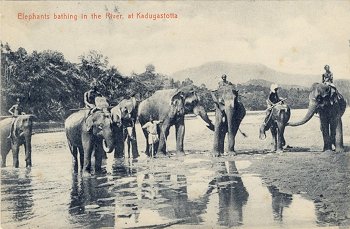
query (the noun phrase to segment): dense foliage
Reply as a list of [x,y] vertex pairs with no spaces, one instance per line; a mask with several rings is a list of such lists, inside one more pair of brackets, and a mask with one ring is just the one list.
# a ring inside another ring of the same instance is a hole
[[[150,96],[157,90],[171,88],[177,88],[187,85],[193,85],[196,89],[198,94],[207,110],[213,110],[213,102],[209,91],[204,84],[198,86],[193,84],[193,80],[187,79],[182,82],[177,81],[162,74],[156,72],[155,66],[151,65],[146,66],[145,72],[138,74],[134,73],[130,76],[122,76],[115,66],[110,66],[108,62],[108,58],[95,51],[90,51],[88,54],[80,56],[79,63],[72,63],[65,59],[64,55],[59,52],[50,50],[41,52],[35,52],[29,53],[23,48],[14,51],[7,45],[1,45],[1,115],[8,115],[7,111],[14,103],[18,96],[21,100],[27,113],[35,114],[39,119],[45,121],[50,120],[63,121],[72,110],[83,106],[83,93],[89,89],[91,82],[96,82],[101,93],[107,97],[112,105],[117,104],[121,99],[135,95],[138,100],[142,100]],[[248,110],[262,110],[266,108],[266,99],[269,93],[269,88],[258,85],[242,85],[238,84],[236,86],[240,93],[240,99]],[[288,90],[280,89],[280,97],[287,98],[287,102],[293,108],[307,108],[309,91],[305,90],[292,88]]]

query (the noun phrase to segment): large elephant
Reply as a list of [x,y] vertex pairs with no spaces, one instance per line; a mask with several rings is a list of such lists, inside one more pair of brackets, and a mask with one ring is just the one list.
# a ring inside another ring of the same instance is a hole
[[18,157],[19,151],[19,147],[24,144],[25,151],[25,155],[26,167],[31,167],[32,165],[31,155],[32,151],[31,143],[32,133],[33,119],[34,115],[21,115],[15,118],[6,118],[0,122],[1,138],[1,153],[2,159],[1,166],[4,167],[6,166],[6,158],[11,148],[12,149],[13,157],[13,166],[17,168],[19,167],[19,161]]
[[91,114],[86,110],[81,110],[70,115],[65,122],[65,130],[69,147],[73,157],[73,168],[76,173],[78,170],[78,162],[77,155],[79,149],[80,163],[80,168],[83,169],[84,174],[90,174],[93,172],[91,168],[91,157],[95,155],[95,173],[100,173],[102,170],[101,166],[103,157],[106,151],[108,153],[112,152],[115,146],[115,139],[112,122],[111,115],[108,111],[96,110]]
[[[185,114],[192,112],[196,115],[199,115],[207,124],[209,129],[214,129],[213,125],[200,101],[199,97],[192,86],[186,86],[179,89],[170,89],[157,91],[150,97],[140,103],[138,110],[138,116],[141,126],[148,122],[151,115],[153,119],[162,121],[159,132],[159,141],[158,152],[166,153],[166,140],[169,134],[169,130],[171,126],[175,125],[176,131],[176,150],[183,153],[184,149],[185,121],[184,118]],[[148,136],[147,131],[143,130],[147,142],[145,154],[149,155]]]
[[268,118],[267,119],[261,126],[260,129],[260,133],[259,138],[261,139],[265,139],[266,137],[265,130],[266,132],[269,128],[270,129],[272,136],[273,140],[274,150],[279,152],[283,150],[283,146],[285,146],[284,131],[288,121],[289,121],[290,117],[290,109],[289,105],[285,104],[277,104],[273,106]]
[[128,156],[130,159],[130,145],[133,159],[134,158],[138,157],[138,149],[137,145],[135,125],[137,117],[137,103],[136,98],[132,97],[129,99],[124,99],[116,106],[111,109],[112,118],[113,122],[116,126],[115,130],[116,138],[116,144],[114,154],[114,158],[119,158],[124,156],[125,141],[127,141],[128,151]]
[[297,122],[291,122],[286,125],[293,126],[299,126],[304,124],[312,118],[315,113],[318,113],[319,115],[324,144],[323,149],[324,151],[331,150],[334,144],[336,152],[344,152],[343,137],[342,120],[341,118],[345,111],[346,107],[346,102],[341,94],[335,90],[332,86],[326,84],[320,83],[314,83],[312,86],[311,91],[309,95],[309,104],[307,113],[303,119]]
[[241,122],[245,116],[246,112],[244,105],[238,100],[238,92],[233,85],[226,85],[220,87],[216,92],[216,96],[213,92],[212,95],[216,109],[215,116],[215,129],[214,140],[213,153],[219,156],[224,153],[224,143],[226,134],[228,134],[228,152],[231,152],[235,154],[235,137],[239,128]]

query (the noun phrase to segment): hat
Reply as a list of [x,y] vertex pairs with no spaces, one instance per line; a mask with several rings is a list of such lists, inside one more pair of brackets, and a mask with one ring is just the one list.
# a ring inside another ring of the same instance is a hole
[[220,77],[223,78],[227,78],[226,74],[224,74]]
[[271,92],[275,92],[279,87],[278,85],[274,83],[275,84],[272,84],[270,88]]

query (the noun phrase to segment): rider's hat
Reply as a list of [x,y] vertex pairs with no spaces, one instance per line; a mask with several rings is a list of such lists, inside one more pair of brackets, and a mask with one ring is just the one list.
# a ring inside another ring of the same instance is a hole
[[270,88],[271,92],[275,92],[279,87],[277,84],[273,83]]

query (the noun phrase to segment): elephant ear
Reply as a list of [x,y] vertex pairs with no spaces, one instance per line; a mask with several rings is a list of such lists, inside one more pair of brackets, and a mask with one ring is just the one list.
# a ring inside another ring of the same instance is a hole
[[116,123],[121,121],[121,111],[119,107],[120,106],[115,106],[117,107],[114,107],[111,109],[112,119],[113,122]]
[[176,104],[179,104],[177,103],[179,100],[183,100],[184,96],[184,93],[182,91],[178,91],[177,93],[176,91],[176,94],[172,96],[170,103],[171,107],[172,106]]
[[86,119],[85,123],[86,127],[86,128],[88,132],[91,131],[92,128],[94,123],[93,116],[91,115],[89,115]]
[[172,96],[171,100],[170,105],[172,108],[174,113],[184,113],[184,103],[183,105],[184,96],[183,92],[180,91],[178,92],[174,95]]

